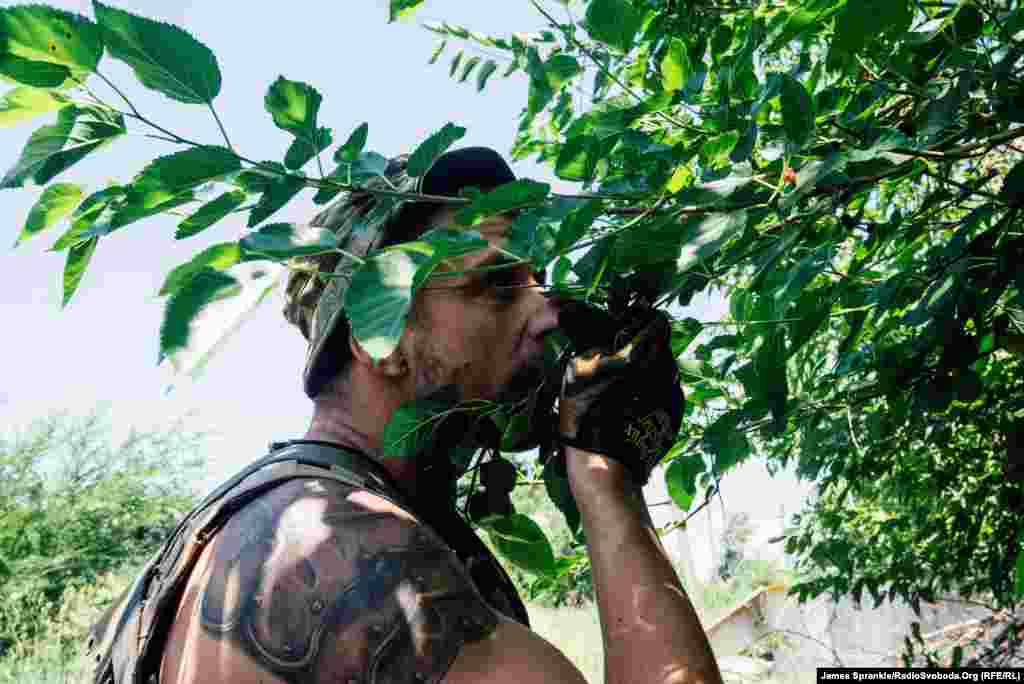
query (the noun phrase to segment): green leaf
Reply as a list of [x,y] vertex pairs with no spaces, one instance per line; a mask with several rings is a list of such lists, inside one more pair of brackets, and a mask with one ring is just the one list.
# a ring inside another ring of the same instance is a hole
[[115,206],[112,216],[106,221],[98,221],[82,234],[88,236],[101,236],[106,235],[118,229],[143,219],[160,214],[194,200],[194,195],[191,191],[175,194],[161,190],[149,190],[144,187],[133,185],[128,187],[128,192],[124,199]]
[[1024,161],[1019,161],[1009,172],[1004,179],[1002,187],[999,193],[999,197],[1008,204],[1015,207],[1019,207],[1024,206]]
[[593,225],[595,221],[604,211],[604,203],[598,200],[590,200],[574,210],[562,220],[556,235],[556,240],[553,252],[557,254],[564,253],[577,243]]
[[683,512],[688,511],[696,495],[696,480],[698,475],[705,471],[703,460],[696,454],[681,455],[680,451],[684,448],[684,444],[676,444],[666,457],[668,459],[673,458],[665,472],[666,487],[670,497]]
[[423,0],[389,0],[389,23],[396,21],[396,20],[410,15],[422,4]]
[[83,16],[43,5],[21,5],[0,9],[0,36],[2,40],[2,52],[27,60],[62,65],[78,72],[94,72],[103,52],[103,45],[98,28],[93,22]]
[[[388,160],[377,152],[368,151],[361,153],[355,161],[351,163],[341,162],[337,168],[329,174],[328,179],[343,184],[358,184],[366,181],[371,178],[384,175],[388,165]],[[323,204],[329,201],[343,191],[339,188],[321,187],[313,199],[314,204]]]
[[550,192],[550,185],[527,179],[520,179],[501,186],[476,198],[468,207],[459,211],[455,218],[456,222],[465,226],[473,226],[485,220],[489,217],[513,210],[536,206],[546,199]]
[[678,273],[685,273],[701,261],[714,255],[730,239],[743,230],[749,217],[744,209],[736,212],[711,214],[704,218],[700,218],[689,224],[684,234],[681,251],[676,266]]
[[68,183],[56,183],[46,188],[30,211],[25,225],[14,246],[55,224],[67,216],[80,204],[83,194],[82,190],[79,186]]
[[907,0],[848,0],[838,14],[835,21],[835,32],[831,46],[832,51],[845,54],[854,54],[878,37],[890,33],[901,34],[910,28],[913,13]]
[[830,14],[827,7],[817,10],[800,8],[790,13],[782,29],[767,49],[767,52],[772,53],[778,52],[809,29],[820,26],[820,22]]
[[395,410],[384,428],[381,439],[382,452],[385,456],[391,458],[411,459],[428,450],[433,441],[434,433],[440,414],[452,407],[446,402],[424,399],[405,402]]
[[543,273],[555,253],[555,236],[553,228],[545,218],[543,212],[535,210],[523,213],[516,217],[507,232],[505,241],[503,245],[504,249],[520,258],[531,262],[535,271]]
[[142,85],[185,104],[211,104],[221,90],[221,75],[214,52],[179,27],[138,16],[93,0],[94,13],[102,31],[103,40],[112,57],[130,65]]
[[354,273],[350,286],[346,292],[344,306],[348,316],[354,337],[368,354],[376,361],[386,358],[394,351],[402,334],[415,291],[414,282],[420,266],[428,262],[431,255],[397,247],[387,249],[369,259]]
[[269,88],[264,98],[265,109],[271,114],[276,126],[294,135],[296,139],[289,148],[285,158],[285,166],[290,169],[300,168],[317,154],[332,144],[331,130],[324,128],[318,128],[317,119],[322,97],[316,89],[305,83],[289,80],[280,75]]
[[548,496],[558,509],[562,512],[570,531],[574,536],[578,533],[581,523],[581,517],[569,484],[567,474],[559,471],[556,457],[550,457],[543,468],[542,476]]
[[450,64],[450,69],[449,76],[453,78],[460,65],[464,54],[461,49],[453,58]]
[[322,127],[317,130],[315,140],[311,140],[304,137],[296,137],[288,148],[284,160],[286,168],[294,170],[299,169],[321,152],[330,146],[333,142],[333,135],[330,129]]
[[501,555],[524,570],[542,576],[555,577],[555,562],[553,550],[543,530],[530,518],[521,514],[515,514],[511,516],[488,518],[482,526],[487,530],[493,544]]
[[706,161],[706,165],[712,168],[718,168],[730,162],[730,155],[740,139],[740,132],[733,130],[708,139],[701,148],[701,155]]
[[691,75],[691,67],[686,44],[679,38],[672,38],[660,66],[663,87],[666,91],[673,92],[683,89]]
[[666,216],[648,223],[639,225],[621,234],[612,251],[612,264],[616,269],[628,270],[638,267],[661,263],[679,258],[681,243],[687,238],[683,228],[674,217]]
[[632,48],[636,34],[640,30],[643,20],[642,16],[634,7],[630,0],[591,0],[586,13],[585,24],[587,31],[593,38],[619,50],[626,53]]
[[243,190],[225,192],[215,199],[206,203],[179,224],[174,238],[178,240],[193,236],[218,222],[240,206],[246,200],[247,195]]
[[497,63],[493,60],[487,60],[483,66],[479,70],[477,74],[477,88],[478,92],[482,92],[486,86],[486,84],[490,77],[494,74],[498,67]]
[[356,161],[364,150],[368,137],[368,123],[363,123],[352,132],[349,137],[343,145],[339,147],[334,156],[335,161],[341,163],[352,163]]
[[248,234],[239,241],[246,258],[264,256],[276,259],[282,259],[330,252],[338,248],[338,239],[334,232],[326,228],[294,223],[276,223],[263,226]]
[[550,57],[544,64],[544,76],[548,84],[554,93],[573,78],[582,72],[582,68],[577,60],[569,54],[559,53]]
[[98,237],[93,237],[85,241],[75,245],[70,249],[66,260],[63,276],[63,293],[62,308],[66,307],[78,288],[98,244]]
[[62,235],[48,251],[61,251],[85,241],[84,233],[95,223],[103,219],[108,220],[114,213],[114,207],[119,200],[123,198],[127,191],[124,187],[115,185],[93,193],[83,201],[73,213],[71,219],[72,227]]
[[751,455],[751,445],[745,433],[736,429],[742,416],[741,411],[733,410],[721,416],[704,432],[703,441],[715,456],[714,472],[720,476],[736,465],[746,460]]
[[170,295],[184,287],[196,274],[206,269],[213,269],[221,272],[240,262],[242,258],[241,245],[237,242],[225,242],[210,246],[195,256],[190,261],[175,268],[169,273],[159,292],[159,296]]
[[42,114],[62,108],[68,103],[64,97],[49,91],[30,87],[18,87],[7,92],[0,99],[0,127],[12,126]]
[[233,336],[286,277],[287,271],[283,269],[267,269],[264,264],[251,263],[232,267],[232,273],[241,283],[241,291],[230,298],[220,298],[203,310],[202,315],[193,321],[190,331],[188,344],[169,355],[160,355],[158,365],[167,360],[173,372],[177,376],[186,375],[197,381],[206,366],[218,353],[224,349],[229,338]]
[[22,187],[27,180],[32,179],[36,184],[43,185],[90,153],[100,148],[126,132],[123,117],[108,110],[70,105],[62,109],[55,124],[37,129],[30,137],[17,162],[0,181],[0,188],[11,188]]
[[207,268],[196,273],[180,288],[171,295],[166,305],[160,331],[160,357],[167,357],[187,347],[194,322],[206,307],[221,299],[240,294],[243,288],[236,278],[228,274],[211,268]]
[[408,159],[406,172],[413,177],[417,177],[425,175],[437,159],[443,154],[456,142],[464,137],[467,129],[448,122],[443,128],[433,134],[417,147]]
[[47,62],[28,60],[9,53],[0,54],[0,79],[26,86],[38,88],[57,88],[66,85],[71,77],[71,70],[64,65]]
[[815,128],[815,112],[813,100],[803,85],[791,76],[784,74],[781,81],[780,101],[783,121],[783,126],[790,141],[801,146],[812,138]]
[[229,149],[219,146],[200,146],[186,149],[154,160],[147,165],[133,182],[133,186],[150,191],[161,191],[170,194],[178,194],[209,182],[223,179],[227,176],[242,169],[240,161]]
[[235,183],[250,193],[261,193],[260,199],[250,212],[247,224],[250,228],[260,223],[285,205],[306,186],[302,178],[288,173],[282,164],[275,162],[264,162],[261,166],[246,170],[235,177]]
[[442,40],[437,46],[432,54],[428,64],[431,65],[435,64],[443,52],[447,45],[447,40]]
[[271,114],[276,126],[297,136],[302,135],[311,136],[316,127],[319,108],[322,102],[322,97],[316,89],[306,83],[289,80],[280,75],[269,88],[264,98],[264,105],[267,112]]
[[1015,568],[1015,596],[1019,599],[1024,597],[1024,548],[1021,548],[1021,541],[1018,544],[1018,550]]
[[481,62],[481,57],[474,56],[462,63],[462,72],[458,80],[461,83],[466,81],[474,68]]

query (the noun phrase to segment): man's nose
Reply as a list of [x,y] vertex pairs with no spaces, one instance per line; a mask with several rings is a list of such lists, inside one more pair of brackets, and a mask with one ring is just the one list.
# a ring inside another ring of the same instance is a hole
[[526,332],[530,337],[540,340],[559,327],[559,315],[564,302],[564,297],[557,295],[542,294],[538,307],[531,319]]

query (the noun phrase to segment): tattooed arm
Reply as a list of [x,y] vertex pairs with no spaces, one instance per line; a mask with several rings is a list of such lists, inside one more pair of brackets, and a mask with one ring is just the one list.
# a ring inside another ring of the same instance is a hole
[[[485,603],[451,550],[435,534],[402,509],[380,497],[330,481],[308,479],[291,481],[253,502],[235,515],[199,561],[182,599],[165,652],[159,681],[164,684],[233,683],[297,684],[311,682],[436,682],[445,677],[455,660],[460,681],[530,681],[584,681],[562,654],[524,627],[501,617]],[[477,647],[472,658],[458,658],[467,643]]]

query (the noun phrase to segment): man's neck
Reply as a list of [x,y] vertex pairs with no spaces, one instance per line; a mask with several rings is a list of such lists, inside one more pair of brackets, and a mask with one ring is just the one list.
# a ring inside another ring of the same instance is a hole
[[416,496],[416,468],[414,462],[383,458],[375,440],[368,435],[356,429],[343,420],[326,416],[319,411],[314,415],[310,428],[302,439],[331,442],[364,454],[383,467],[406,493]]

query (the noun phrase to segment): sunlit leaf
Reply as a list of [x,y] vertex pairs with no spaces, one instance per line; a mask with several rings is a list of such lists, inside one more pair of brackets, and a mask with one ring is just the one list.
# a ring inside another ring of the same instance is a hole
[[492,60],[487,60],[485,64],[480,68],[477,74],[477,88],[478,92],[482,92],[486,86],[488,79],[494,74],[498,67],[497,63]]
[[527,179],[520,179],[501,186],[476,198],[468,207],[459,211],[455,218],[458,223],[465,226],[473,226],[485,220],[489,217],[509,211],[535,206],[545,199],[550,192],[550,185]]
[[438,131],[433,134],[417,147],[408,159],[406,172],[411,176],[416,177],[426,174],[437,159],[443,154],[456,142],[464,137],[466,133],[466,129],[449,122]]
[[243,191],[237,190],[225,192],[213,200],[209,201],[180,223],[175,234],[175,239],[184,239],[197,234],[221,220],[242,205],[248,195]]
[[394,351],[403,332],[414,294],[414,281],[419,267],[429,261],[431,255],[409,250],[391,248],[369,258],[355,272],[345,296],[345,307],[352,330],[352,334],[366,352],[376,361],[386,358]]
[[220,146],[201,146],[189,148],[154,160],[143,169],[132,184],[140,188],[176,194],[215,180],[220,180],[241,169],[241,164],[237,156],[228,149]]
[[0,188],[20,187],[29,179],[40,185],[45,184],[90,153],[95,151],[126,132],[122,115],[92,107],[82,107],[70,105],[60,110],[56,124],[40,127],[30,137],[17,162],[0,181]]
[[17,5],[0,9],[0,35],[3,41],[2,52],[26,60],[61,65],[80,72],[91,72],[95,70],[103,52],[103,46],[97,26],[87,18],[80,15],[40,4],[36,5]]
[[69,84],[71,77],[71,70],[65,65],[48,62],[30,60],[8,53],[2,53],[0,57],[0,80],[5,80],[18,84],[38,88],[56,88]]
[[0,127],[12,126],[45,113],[59,109],[67,104],[67,100],[62,96],[53,92],[29,87],[19,87],[6,92],[0,99]]
[[[161,354],[158,363],[166,362],[176,376],[186,376],[194,380],[199,378],[206,367],[226,345],[233,335],[239,331],[245,323],[253,318],[259,307],[287,276],[288,271],[283,268],[261,263],[247,263],[231,267],[231,275],[240,283],[241,291],[226,298],[217,298],[202,308],[200,314],[193,318],[189,330],[187,344],[168,355]],[[173,381],[164,391],[175,389]]]
[[209,104],[218,96],[221,86],[221,75],[214,52],[179,27],[142,17],[93,0],[94,13],[102,31],[103,42],[111,56],[130,65],[142,85],[162,93],[174,100],[188,104]]
[[423,3],[423,0],[389,0],[389,23],[410,15]]
[[437,46],[432,54],[428,64],[431,65],[435,64],[443,52],[447,45],[447,40],[442,40]]
[[333,231],[321,227],[291,223],[275,223],[263,226],[242,238],[239,244],[247,257],[256,256],[266,256],[271,258],[280,259],[318,254],[332,251],[338,247],[338,239]]
[[71,218],[71,226],[55,243],[48,251],[62,251],[74,246],[86,240],[85,233],[91,229],[96,223],[107,223],[114,214],[116,205],[125,195],[127,191],[123,186],[114,185],[91,194],[73,211]]
[[45,188],[39,198],[30,211],[26,222],[14,246],[55,224],[70,214],[81,202],[83,195],[82,189],[76,185],[68,183],[55,183]]
[[231,275],[208,267],[197,272],[181,287],[172,293],[166,305],[160,331],[160,357],[170,356],[187,347],[193,324],[207,306],[221,299],[242,293],[242,286],[236,278]]
[[285,166],[290,169],[298,169],[332,143],[332,135],[329,129],[318,127],[318,115],[322,97],[316,89],[306,83],[285,79],[282,75],[271,85],[264,98],[265,109],[271,114],[276,126],[296,136],[285,157]]
[[368,138],[368,123],[363,123],[352,132],[344,144],[339,147],[335,154],[334,158],[336,162],[351,163],[357,160],[364,149]]
[[190,261],[180,265],[170,272],[159,292],[160,297],[172,294],[184,286],[198,273],[208,268],[223,271],[236,264],[242,259],[242,250],[239,242],[226,242],[213,245],[193,257]]
[[685,43],[680,38],[672,38],[660,66],[663,86],[667,91],[677,91],[682,89],[690,78],[691,72],[690,60]]
[[62,308],[67,306],[80,285],[98,243],[99,238],[93,237],[70,248],[66,261],[63,276],[63,289]]

